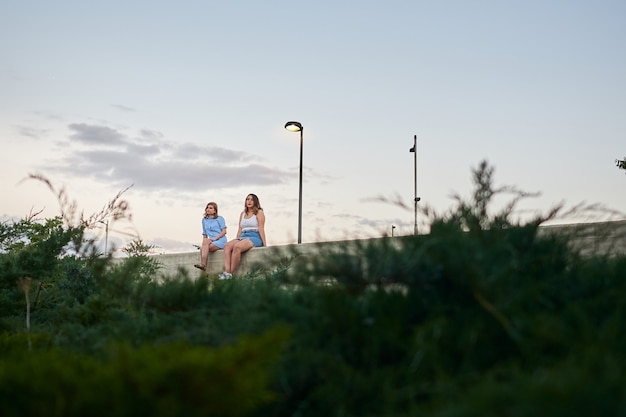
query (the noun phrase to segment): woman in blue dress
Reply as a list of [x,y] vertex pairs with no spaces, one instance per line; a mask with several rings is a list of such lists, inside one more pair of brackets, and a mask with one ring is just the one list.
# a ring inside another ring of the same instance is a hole
[[202,270],[206,270],[209,253],[214,252],[223,248],[227,241],[226,235],[227,229],[224,218],[218,214],[218,205],[214,202],[209,202],[206,206],[204,216],[202,219],[202,234],[203,236],[201,250],[201,263],[193,266]]

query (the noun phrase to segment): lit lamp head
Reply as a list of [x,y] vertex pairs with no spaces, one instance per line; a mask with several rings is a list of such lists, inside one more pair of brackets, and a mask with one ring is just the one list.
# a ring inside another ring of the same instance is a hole
[[292,132],[297,132],[302,131],[303,128],[301,123],[300,123],[296,121],[290,121],[285,124],[285,129],[286,129]]

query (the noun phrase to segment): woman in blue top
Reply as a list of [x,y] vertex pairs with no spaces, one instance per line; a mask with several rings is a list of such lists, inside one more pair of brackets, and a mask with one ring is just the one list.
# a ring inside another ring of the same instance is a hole
[[201,263],[193,266],[202,270],[206,270],[208,259],[209,252],[214,252],[220,249],[223,249],[227,241],[226,237],[227,229],[225,221],[223,217],[218,215],[218,208],[216,202],[209,202],[205,208],[205,213],[202,222],[202,231],[203,237],[201,249]]
[[239,226],[236,239],[229,241],[224,248],[224,271],[219,276],[220,279],[227,279],[232,278],[232,274],[240,262],[242,254],[254,247],[262,247],[267,245],[265,234],[265,215],[259,201],[258,197],[254,194],[249,194],[246,198],[244,207],[244,211],[240,215],[239,222]]

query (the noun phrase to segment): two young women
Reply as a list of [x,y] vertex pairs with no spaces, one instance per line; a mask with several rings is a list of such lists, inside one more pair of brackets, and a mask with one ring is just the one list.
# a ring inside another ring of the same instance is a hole
[[[201,260],[202,264],[195,266],[206,271],[206,266],[209,252],[213,252],[223,248],[224,252],[224,271],[219,276],[220,279],[229,279],[241,261],[241,255],[254,247],[258,247],[267,246],[265,234],[265,216],[260,204],[258,197],[254,194],[248,194],[245,201],[244,209],[240,215],[238,229],[236,238],[230,241],[226,241],[226,226],[222,217],[217,214],[217,205],[210,202],[205,210],[205,216],[203,219],[203,244],[201,248]],[[212,232],[205,234],[206,230],[204,225],[208,215],[216,225],[213,227]],[[208,213],[210,204],[214,206],[214,212]],[[216,233],[219,227],[220,232]],[[215,235],[215,239],[210,237]]]

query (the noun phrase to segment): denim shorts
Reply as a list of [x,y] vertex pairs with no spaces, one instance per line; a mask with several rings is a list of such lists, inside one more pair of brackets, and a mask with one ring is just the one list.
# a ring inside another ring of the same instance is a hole
[[252,242],[255,247],[262,247],[263,243],[259,232],[257,231],[243,231],[240,236],[239,238],[240,240],[244,239],[248,239]]

